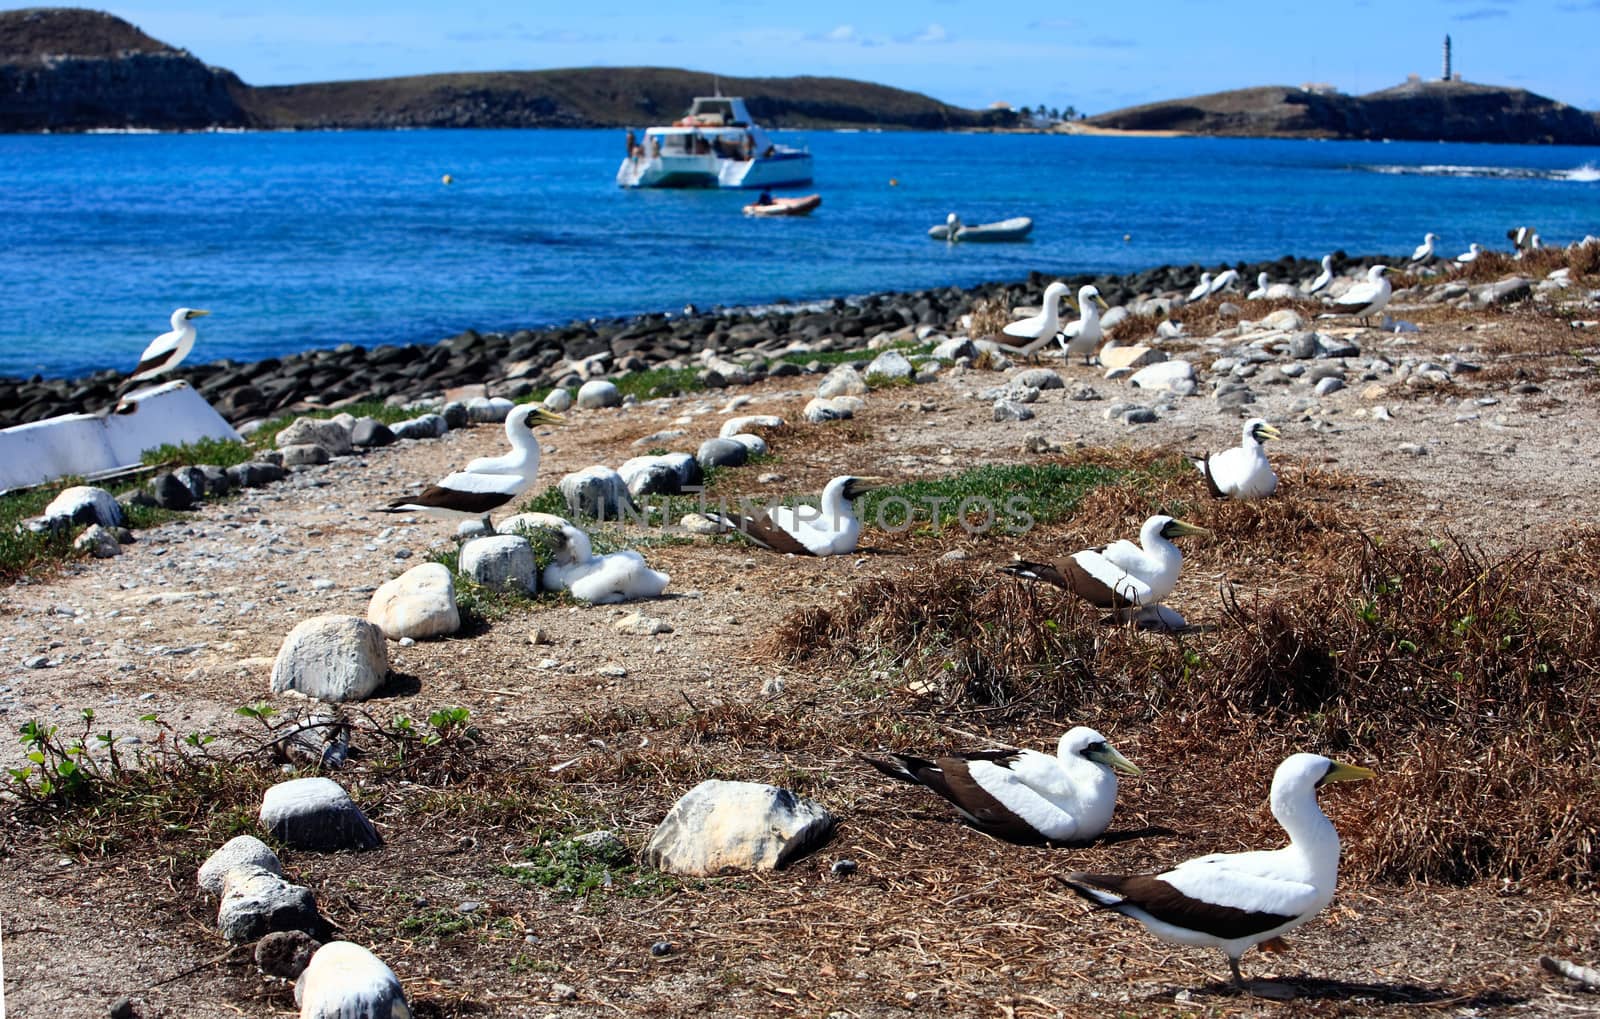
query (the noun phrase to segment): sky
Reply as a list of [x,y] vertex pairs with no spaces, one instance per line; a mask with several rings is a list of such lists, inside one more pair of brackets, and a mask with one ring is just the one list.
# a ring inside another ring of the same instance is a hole
[[1214,0],[1124,0],[1120,3],[923,0],[808,0],[707,0],[694,4],[639,0],[496,3],[479,0],[277,0],[270,5],[222,0],[156,0],[108,8],[148,33],[258,85],[459,71],[641,65],[680,67],[741,76],[825,75],[858,78],[921,92],[958,106],[979,107],[998,101],[1100,112],[1126,105],[1253,85],[1327,82],[1352,95],[1384,88],[1416,75],[1438,76],[1443,35],[1454,38],[1455,67],[1467,80],[1523,88],[1589,109],[1600,109],[1600,81],[1593,53],[1600,36],[1600,0],[1317,0],[1311,3]]

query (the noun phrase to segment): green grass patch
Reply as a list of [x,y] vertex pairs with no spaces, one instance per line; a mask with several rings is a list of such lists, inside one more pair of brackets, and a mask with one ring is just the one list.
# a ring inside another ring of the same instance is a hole
[[1071,514],[1085,495],[1095,488],[1123,480],[1126,470],[1100,465],[1067,465],[1055,464],[1009,465],[988,464],[945,477],[908,482],[872,492],[858,501],[858,514],[865,523],[881,530],[902,531],[911,528],[921,533],[939,533],[954,525],[983,531],[996,528],[1017,534],[1037,524],[1054,522]]
[[586,897],[595,892],[608,890],[630,897],[650,897],[674,890],[678,884],[673,878],[653,871],[641,871],[624,845],[613,837],[587,840],[579,838],[562,838],[529,848],[523,852],[527,865],[504,867],[504,872],[522,882],[550,889],[560,898]]
[[686,393],[702,391],[706,388],[698,376],[698,368],[657,368],[620,375],[611,380],[624,397],[631,395],[641,400],[672,396]]
[[207,438],[179,445],[165,444],[141,453],[141,462],[147,465],[172,468],[195,465],[212,465],[225,468],[254,460],[255,453],[248,444],[235,440],[221,440]]
[[39,570],[48,563],[66,558],[73,553],[71,532],[62,535],[36,534],[18,527],[23,520],[39,515],[60,490],[78,482],[74,479],[64,479],[59,486],[9,493],[0,497],[0,581],[11,581]]

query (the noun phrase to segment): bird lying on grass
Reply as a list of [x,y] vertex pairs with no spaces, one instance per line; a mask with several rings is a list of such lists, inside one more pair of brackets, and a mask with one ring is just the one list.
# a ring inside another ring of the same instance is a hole
[[1262,443],[1267,440],[1282,439],[1281,433],[1263,418],[1252,418],[1243,424],[1241,445],[1213,455],[1207,454],[1194,459],[1194,463],[1214,497],[1247,500],[1266,498],[1276,492],[1277,478],[1266,456]]
[[1153,605],[1165,599],[1173,591],[1180,573],[1182,556],[1172,539],[1185,536],[1210,534],[1208,530],[1160,514],[1147,519],[1142,527],[1139,545],[1123,539],[1101,547],[1081,550],[1053,563],[1020,560],[1002,567],[1003,571],[1026,579],[1042,581],[1072,593],[1101,609],[1123,610]]

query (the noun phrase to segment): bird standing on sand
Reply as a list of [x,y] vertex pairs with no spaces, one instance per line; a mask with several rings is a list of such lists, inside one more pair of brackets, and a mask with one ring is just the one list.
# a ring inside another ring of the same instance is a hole
[[1143,773],[1107,743],[1099,732],[1079,725],[1061,737],[1055,756],[1031,750],[1014,749],[956,753],[931,759],[896,753],[886,754],[887,759],[861,758],[890,778],[927,787],[951,803],[969,823],[988,834],[1017,843],[1088,841],[1102,835],[1112,819],[1118,784],[1114,768],[1135,776]]
[[536,423],[559,423],[564,419],[538,404],[524,404],[511,409],[505,421],[505,431],[512,448],[510,453],[496,457],[475,458],[463,471],[452,473],[415,495],[402,497],[391,502],[381,512],[419,512],[448,519],[481,518],[487,524],[490,513],[509,503],[531,485],[536,475],[541,451],[532,430]]
[[1117,611],[1153,605],[1165,599],[1175,587],[1181,570],[1182,554],[1171,539],[1191,535],[1208,535],[1208,530],[1161,514],[1148,518],[1141,528],[1139,544],[1122,539],[1105,546],[1078,551],[1056,562],[1048,563],[1019,560],[1000,569],[1025,579],[1037,580],[1070,592],[1093,605]]
[[1316,294],[1327,288],[1331,284],[1333,277],[1333,255],[1324,255],[1321,261],[1321,271],[1306,288],[1306,294]]
[[1069,291],[1068,284],[1057,281],[1047,285],[1043,296],[1041,310],[1035,315],[1009,323],[1001,330],[1005,335],[1027,340],[1018,349],[1025,354],[1031,354],[1056,337],[1061,330],[1059,311],[1061,301]]
[[1206,455],[1194,460],[1213,497],[1249,500],[1269,497],[1276,491],[1277,479],[1267,458],[1262,443],[1267,440],[1282,438],[1281,433],[1263,418],[1252,418],[1243,424],[1241,444],[1214,455]]
[[1382,265],[1374,265],[1369,270],[1365,281],[1354,286],[1332,302],[1337,313],[1358,317],[1364,326],[1370,325],[1369,319],[1383,311],[1388,305],[1392,292],[1392,285],[1386,277],[1389,267]]
[[170,320],[173,329],[157,337],[144,350],[136,367],[123,384],[123,388],[151,379],[172,370],[187,357],[194,345],[196,338],[196,329],[192,320],[211,314],[208,310],[179,308],[172,313]]
[[1316,790],[1329,782],[1365,780],[1375,773],[1313,754],[1300,753],[1288,757],[1275,771],[1269,799],[1273,815],[1289,835],[1289,845],[1278,850],[1207,855],[1182,862],[1168,871],[1151,875],[1070,874],[1057,879],[1100,909],[1115,911],[1139,921],[1157,938],[1171,943],[1218,948],[1225,952],[1235,984],[1244,985],[1238,962],[1244,952],[1310,920],[1331,902],[1336,886],[1340,847],[1337,831],[1316,801]]
[[1078,319],[1068,324],[1057,339],[1061,343],[1064,361],[1075,355],[1083,355],[1085,364],[1089,363],[1103,336],[1100,312],[1108,307],[1095,286],[1085,285],[1079,289],[1077,299]]
[[831,480],[823,489],[819,507],[804,505],[796,507],[776,506],[754,514],[730,518],[718,515],[710,515],[720,523],[740,531],[757,543],[776,552],[799,555],[826,556],[847,554],[856,550],[862,524],[855,514],[853,503],[855,499],[881,486],[882,479],[873,477],[841,476]]

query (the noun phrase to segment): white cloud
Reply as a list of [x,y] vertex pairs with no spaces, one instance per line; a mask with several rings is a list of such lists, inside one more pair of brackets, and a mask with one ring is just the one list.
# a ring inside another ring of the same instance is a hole
[[855,37],[855,29],[853,25],[845,24],[841,24],[825,34],[823,38],[828,41],[835,42],[847,42],[852,41]]
[[937,43],[947,41],[948,35],[944,27],[938,23],[930,23],[925,29],[911,38],[911,42],[920,44]]

